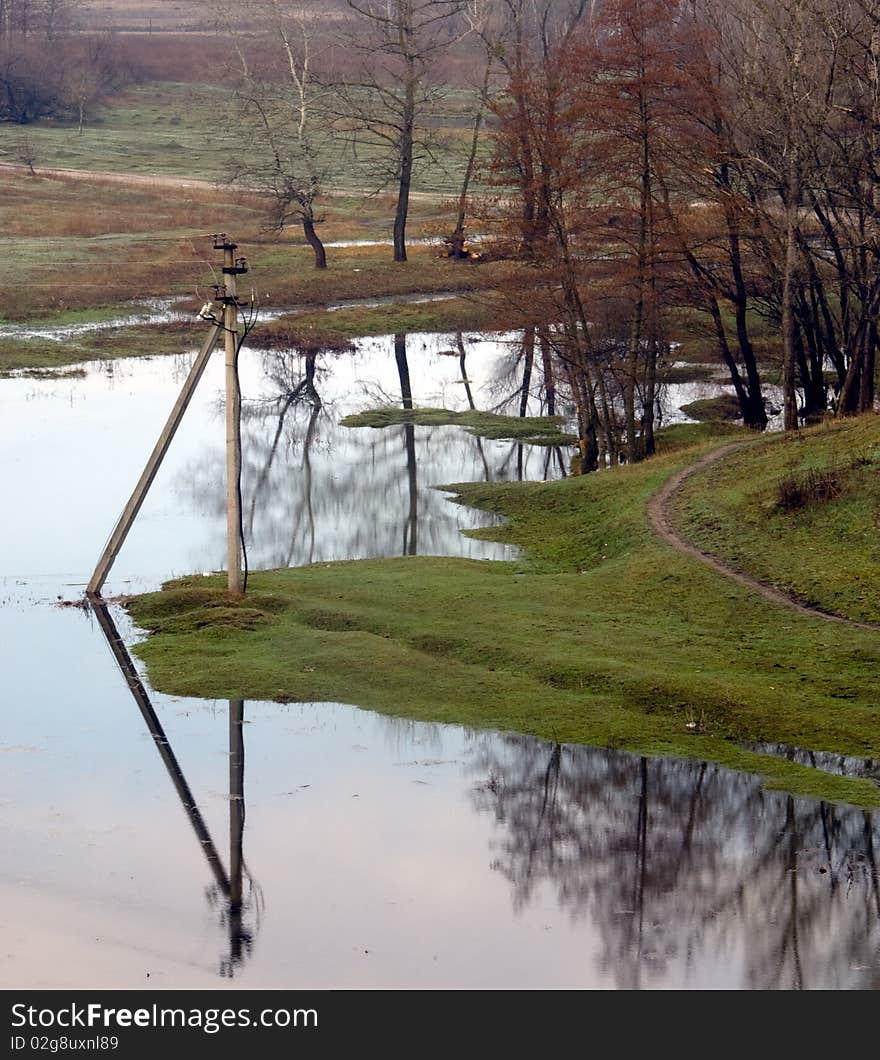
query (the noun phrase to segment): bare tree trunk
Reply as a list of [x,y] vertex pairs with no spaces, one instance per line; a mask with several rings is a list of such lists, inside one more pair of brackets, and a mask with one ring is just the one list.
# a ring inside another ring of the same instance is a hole
[[[767,416],[762,394],[760,376],[755,353],[748,330],[748,292],[742,266],[742,257],[738,225],[729,206],[726,211],[727,234],[730,253],[735,297],[734,306],[737,340],[743,365],[746,373],[748,400],[748,414],[744,416],[744,423],[748,426],[763,430],[767,427]],[[730,188],[725,168],[726,187]]]
[[403,262],[407,261],[406,242],[406,231],[413,164],[413,159],[415,108],[415,74],[411,64],[405,87],[405,99],[401,132],[399,182],[393,233],[395,262]]
[[555,415],[555,401],[556,393],[554,367],[551,352],[550,341],[547,328],[543,327],[539,331],[539,343],[542,360],[544,383],[544,388],[547,404],[547,414],[551,416]]
[[797,260],[797,241],[796,237],[797,215],[797,172],[793,149],[790,144],[792,155],[789,164],[785,209],[785,254],[782,297],[783,382],[783,413],[784,429],[788,431],[797,430],[798,425],[795,382],[796,344],[794,306]]
[[469,189],[475,166],[481,128],[487,99],[489,79],[492,65],[491,54],[487,59],[479,97],[479,107],[474,120],[470,147],[466,166],[458,201],[456,225],[451,237],[451,247],[454,257],[459,258],[464,257],[465,232],[464,227],[466,215]]
[[745,426],[754,426],[748,420],[750,408],[749,396],[744,386],[740,372],[731,352],[718,301],[714,294],[710,292],[707,295],[707,305],[712,318],[720,353],[729,373],[739,405]]
[[623,391],[628,460],[637,462],[644,455],[636,427],[635,406],[635,396],[643,338],[649,226],[650,169],[648,116],[646,103],[643,98],[640,102],[640,190],[638,242],[637,291],[630,336],[626,374]]
[[470,381],[467,375],[466,364],[466,354],[463,333],[459,331],[456,334],[456,342],[459,353],[459,363],[462,382],[464,386],[470,410],[475,410],[476,406],[474,400]]
[[[403,536],[403,555],[417,555],[418,513],[418,491],[414,423],[405,423],[404,428],[404,447],[406,452],[409,505]],[[400,385],[402,408],[413,409],[411,381],[406,350],[406,336],[403,332],[394,335],[394,347]]]
[[312,248],[315,256],[315,269],[326,269],[327,265],[326,255],[326,251],[322,241],[317,234],[313,217],[303,213],[302,220],[303,232],[306,240]]
[[535,339],[536,330],[534,324],[526,328],[524,333],[522,350],[524,359],[523,378],[520,396],[519,417],[527,416],[528,403],[530,392],[531,378],[534,359]]
[[400,383],[402,404],[403,409],[413,409],[411,382],[408,364],[405,333],[396,333],[394,337],[395,356]]
[[878,338],[878,331],[876,322],[872,321],[869,326],[864,361],[860,383],[859,408],[860,413],[870,412],[874,407],[875,393],[876,353]]

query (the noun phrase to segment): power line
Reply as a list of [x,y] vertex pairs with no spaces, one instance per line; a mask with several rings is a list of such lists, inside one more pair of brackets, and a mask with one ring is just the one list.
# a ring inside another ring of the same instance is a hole
[[65,237],[47,237],[25,236],[18,238],[0,238],[0,245],[16,246],[27,242],[41,244],[67,244],[72,241],[83,242],[127,240],[136,244],[152,242],[189,242],[192,238],[209,240],[214,238],[210,235],[190,237],[185,235],[175,236],[149,236],[128,232],[126,233],[113,233],[88,237],[73,235]]
[[[113,283],[109,284],[104,281],[89,283],[80,282],[74,283],[66,282],[44,283],[21,283],[3,284],[4,288],[49,288],[62,289],[82,287],[98,287],[111,289],[128,288],[135,290],[143,290],[145,283],[136,284],[130,283],[125,284]],[[213,285],[202,283],[182,284],[163,286],[162,292],[154,297],[161,297],[163,293],[170,290],[181,291],[193,291],[199,287],[206,288]]]
[[213,263],[208,259],[202,259],[194,258],[190,259],[129,261],[120,260],[116,261],[72,261],[66,259],[60,262],[42,263],[36,263],[28,265],[18,265],[16,269],[51,268],[57,268],[61,269],[71,265],[84,266],[106,266],[123,267],[150,266],[156,268],[163,268],[168,265],[184,264],[188,265],[195,264],[204,264],[211,267]]

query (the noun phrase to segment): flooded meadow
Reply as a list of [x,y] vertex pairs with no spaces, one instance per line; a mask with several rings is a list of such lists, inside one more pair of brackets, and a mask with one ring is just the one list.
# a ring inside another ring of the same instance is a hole
[[[5,711],[0,788],[3,828],[4,987],[626,988],[868,988],[880,986],[880,829],[871,812],[766,791],[757,778],[695,761],[660,759],[382,716],[345,703],[224,702],[173,697],[153,692],[128,648],[141,636],[117,605],[96,612],[78,606],[86,582],[190,366],[190,355],[85,363],[82,373],[0,379],[0,479],[8,506],[0,527],[0,637]],[[244,530],[251,569],[413,554],[463,556],[485,561],[511,559],[510,548],[462,533],[492,524],[492,517],[451,502],[439,486],[465,481],[541,480],[568,475],[572,450],[481,438],[456,426],[345,427],[346,415],[382,405],[543,413],[538,367],[524,364],[519,335],[388,335],[358,340],[349,354],[246,350],[242,353]],[[222,569],[226,554],[222,357],[216,353],[106,586],[106,597],[152,590],[173,576]],[[665,390],[664,423],[681,419],[680,406],[720,391],[713,383],[687,383]],[[876,764],[830,758],[817,767],[873,776]]]

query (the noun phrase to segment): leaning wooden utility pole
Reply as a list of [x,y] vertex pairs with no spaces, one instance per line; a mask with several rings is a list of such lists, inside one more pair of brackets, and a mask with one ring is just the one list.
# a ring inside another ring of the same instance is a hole
[[164,428],[130,498],[116,524],[87,586],[87,595],[99,596],[110,569],[128,534],[184,415],[222,330],[221,323],[212,327],[196,358]]
[[233,257],[237,244],[229,241],[223,232],[215,238],[215,248],[224,251],[223,273],[225,285],[224,308],[225,360],[227,503],[227,554],[228,590],[230,594],[240,595],[242,591],[242,521],[240,487],[241,464],[240,431],[241,399],[237,367],[238,345],[238,303],[236,291],[236,276],[247,271],[246,259]]

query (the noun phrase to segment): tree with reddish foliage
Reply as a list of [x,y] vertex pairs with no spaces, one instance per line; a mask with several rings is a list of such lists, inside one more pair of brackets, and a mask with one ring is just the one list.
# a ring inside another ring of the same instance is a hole
[[613,0],[580,20],[576,30],[543,53],[541,63],[521,71],[494,108],[497,122],[493,179],[519,189],[518,202],[509,204],[504,221],[510,238],[518,238],[524,256],[543,277],[541,285],[555,323],[550,332],[578,409],[584,470],[617,459],[639,460],[653,453],[658,360],[668,344],[664,319],[664,300],[673,278],[674,259],[668,213],[679,189],[670,178],[669,143],[681,121],[683,84],[680,72],[683,50],[677,0]]
[[[880,295],[880,191],[880,0],[785,0],[781,3],[705,0],[608,0],[583,10],[575,25],[532,52],[534,61],[506,64],[507,90],[493,101],[495,151],[491,169],[501,241],[539,276],[524,293],[534,317],[541,309],[579,414],[584,469],[619,459],[638,460],[652,452],[659,362],[669,347],[669,314],[678,307],[705,324],[733,385],[744,423],[761,430],[768,424],[757,349],[751,335],[756,313],[778,328],[779,341],[761,351],[765,357],[778,347],[786,430],[832,406],[840,415],[870,410],[874,402]],[[826,374],[830,364],[837,379],[830,395]]]

